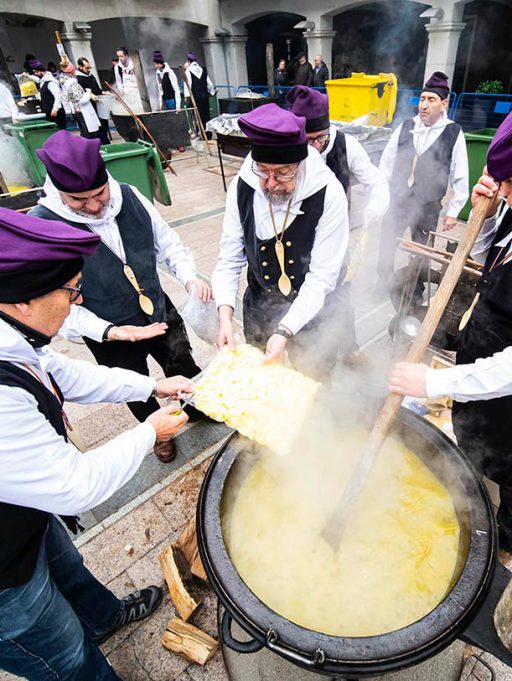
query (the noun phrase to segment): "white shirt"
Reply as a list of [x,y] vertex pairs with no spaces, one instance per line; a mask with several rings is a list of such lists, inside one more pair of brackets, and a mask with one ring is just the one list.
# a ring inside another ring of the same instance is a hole
[[19,116],[18,108],[12,95],[10,91],[4,84],[0,83],[0,119],[15,118]]
[[[160,215],[154,205],[134,187],[131,188],[151,218],[157,262],[165,264],[183,285],[196,278],[195,262],[190,250],[184,246],[176,231],[171,228]],[[121,259],[125,260],[125,254],[116,218],[122,207],[122,197],[119,183],[109,176],[109,182],[111,193],[111,203],[104,217],[98,219],[82,216],[72,212],[62,201],[59,194],[47,176],[44,188],[47,196],[39,200],[41,204],[59,215],[72,221],[88,224]],[[100,318],[90,311],[79,305],[73,305],[70,313],[59,333],[67,338],[85,336],[100,342],[106,327],[112,322]]]
[[180,106],[181,98],[178,81],[173,69],[171,69],[169,65],[166,61],[162,70],[156,70],[156,77],[157,83],[160,99],[164,98],[163,97],[162,79],[167,72],[170,82],[174,92],[174,98],[178,107]]
[[[427,369],[426,384],[428,397],[450,396],[460,402],[479,400],[488,400],[512,394],[512,345],[489,357],[477,359],[473,364],[460,365],[447,369]],[[472,258],[483,263],[491,246],[495,234],[507,210],[500,209],[496,215],[486,220],[471,252]],[[507,253],[512,250],[510,243],[512,236],[508,236],[497,245],[508,247]]]
[[[449,183],[453,192],[447,208],[447,216],[456,218],[469,197],[469,175],[467,151],[464,134],[461,130],[453,147],[449,175]],[[442,133],[447,125],[453,124],[445,112],[433,126],[425,126],[418,115],[414,117],[414,127],[411,132],[416,153],[420,156],[435,142]],[[385,175],[392,190],[391,181],[397,157],[398,142],[403,123],[400,124],[393,133],[383,152],[380,162],[380,168]]]
[[[203,68],[194,60],[187,68],[185,73],[187,77],[184,81],[184,98],[190,97],[189,89],[187,85],[187,78],[192,86],[191,79],[191,74],[192,74],[199,79],[201,78],[203,72]],[[215,95],[215,88],[209,76],[207,74],[207,88],[208,92],[211,96]]]
[[[373,214],[379,217],[384,216],[389,207],[390,197],[388,182],[383,172],[373,164],[360,142],[353,136],[347,133],[345,136],[346,144],[347,162],[352,180],[365,186],[367,202],[364,211],[365,219]],[[326,149],[320,154],[325,163],[327,156],[334,146],[337,134],[344,134],[331,124],[329,131],[330,139]]]
[[[106,444],[83,453],[57,434],[44,415],[39,412],[35,398],[24,389],[0,385],[0,501],[34,508],[53,513],[73,515],[90,509],[105,501],[134,475],[145,456],[154,445],[156,434],[150,423],[143,423],[117,437]],[[127,370],[102,367],[86,361],[72,360],[47,348],[34,350],[16,330],[0,319],[0,360],[13,362],[26,369],[26,364],[48,386],[47,371],[51,372],[67,401],[79,403],[118,402],[147,399],[155,385],[155,380]]]
[[[332,172],[326,167],[317,151],[309,146],[307,159],[302,162],[291,207],[288,225],[292,224],[297,215],[302,214],[301,207],[302,201],[326,186],[324,211],[316,227],[309,270],[296,298],[280,322],[294,334],[315,317],[322,307],[328,293],[334,290],[347,251],[349,234],[347,204],[344,190]],[[248,154],[240,171],[228,189],[219,257],[212,278],[212,287],[217,306],[229,304],[234,310],[241,272],[247,261],[244,245],[243,229],[241,225],[237,201],[238,176],[247,182],[254,190],[253,206],[257,236],[261,239],[270,239],[275,236],[268,204],[260,187],[259,178],[251,171],[252,155]],[[276,225],[281,229],[285,219],[287,204],[273,207]]]
[[54,97],[53,111],[57,111],[63,106],[62,99],[62,94],[61,89],[57,81],[50,72],[46,72],[44,76],[40,79],[39,83],[40,91],[44,83],[48,83],[48,88],[51,93]]

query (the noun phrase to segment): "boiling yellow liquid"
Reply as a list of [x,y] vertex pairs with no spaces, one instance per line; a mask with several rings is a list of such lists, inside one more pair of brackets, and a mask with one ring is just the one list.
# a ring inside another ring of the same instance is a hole
[[290,458],[266,456],[250,468],[238,491],[227,489],[223,512],[223,531],[229,554],[240,575],[255,595],[276,612],[304,627],[327,634],[345,636],[371,636],[393,631],[415,622],[435,608],[446,595],[456,577],[460,529],[450,494],[421,460],[396,439],[388,439],[363,493],[352,512],[340,547],[336,554],[321,536],[322,530],[334,509],[367,436],[359,431],[348,435],[344,433],[337,453],[319,454],[313,463],[311,456]]

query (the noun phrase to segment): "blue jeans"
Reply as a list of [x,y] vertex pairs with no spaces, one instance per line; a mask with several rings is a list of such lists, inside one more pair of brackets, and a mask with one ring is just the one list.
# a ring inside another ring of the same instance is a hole
[[92,639],[111,628],[124,604],[85,568],[82,557],[58,520],[52,516],[42,544],[34,573],[30,581],[18,587],[0,590],[0,668],[31,681],[121,681]]
[[176,101],[173,97],[172,99],[163,99],[166,109],[171,110],[177,109],[176,108]]

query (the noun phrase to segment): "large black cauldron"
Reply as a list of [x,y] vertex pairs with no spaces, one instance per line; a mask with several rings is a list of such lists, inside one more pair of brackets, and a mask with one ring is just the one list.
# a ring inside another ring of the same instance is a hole
[[[415,623],[396,631],[382,635],[362,638],[338,637],[312,631],[295,624],[273,611],[255,596],[239,576],[229,557],[224,543],[221,522],[221,504],[224,490],[247,450],[255,446],[236,433],[222,447],[213,460],[204,480],[199,499],[197,515],[199,550],[207,575],[216,594],[226,610],[220,633],[225,643],[239,652],[255,652],[265,646],[292,663],[323,675],[358,678],[382,674],[416,664],[440,651],[461,635],[482,606],[492,579],[497,551],[495,522],[489,497],[477,474],[457,447],[440,431],[423,419],[402,408],[393,431],[443,482],[452,495],[461,529],[460,574],[451,591],[433,611]],[[234,641],[230,627],[233,618],[253,638],[251,642]],[[356,421],[364,428],[363,418],[359,413]],[[347,422],[353,426],[354,418],[346,414]]]

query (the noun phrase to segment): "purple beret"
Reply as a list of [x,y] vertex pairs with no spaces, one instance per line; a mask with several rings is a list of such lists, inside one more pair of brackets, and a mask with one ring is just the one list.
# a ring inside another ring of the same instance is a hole
[[189,52],[187,55],[187,59],[190,63],[191,62],[197,61],[197,57],[196,53],[192,52]]
[[46,168],[53,183],[60,191],[71,193],[81,193],[98,188],[105,184],[108,180],[104,162],[99,152],[101,141],[97,139],[87,139],[70,133],[64,130],[60,130],[48,138],[41,149],[36,150],[36,153]]
[[161,51],[158,50],[153,52],[153,62],[160,63],[164,64],[164,59]]
[[0,302],[13,303],[27,301],[54,291],[74,277],[82,268],[84,256],[92,255],[101,241],[97,235],[71,226],[63,222],[43,219],[29,214],[27,215],[0,207],[0,242],[2,246],[0,250]]
[[291,112],[297,116],[302,116],[306,118],[306,132],[309,133],[317,132],[328,129],[330,125],[328,96],[318,91],[302,85],[297,85],[290,90],[287,96],[287,101],[291,106]]
[[448,76],[442,72],[436,70],[425,83],[422,92],[432,92],[439,95],[442,100],[446,99],[449,95],[450,89],[448,83]]
[[260,106],[239,118],[239,128],[251,141],[252,156],[255,161],[266,163],[286,164],[298,162],[306,158],[308,153],[305,131],[305,119],[283,109],[273,103]]
[[487,169],[490,175],[499,183],[512,178],[512,113],[509,113],[497,130],[487,152]]
[[28,66],[33,70],[38,70],[45,71],[46,69],[45,67],[40,60],[36,59],[35,59],[28,61]]

